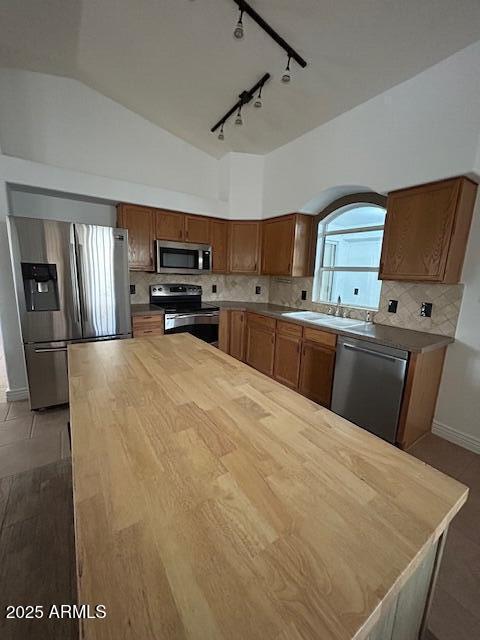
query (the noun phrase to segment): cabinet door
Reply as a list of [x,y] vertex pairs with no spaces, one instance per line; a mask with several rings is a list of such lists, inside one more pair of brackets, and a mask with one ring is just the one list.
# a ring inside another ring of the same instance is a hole
[[228,224],[226,221],[214,220],[211,223],[211,239],[213,259],[212,264],[212,270],[216,273],[228,273]]
[[185,239],[185,215],[180,213],[157,209],[156,212],[156,238],[158,239],[174,241],[181,241]]
[[221,309],[219,315],[219,331],[218,348],[222,351],[228,354],[229,352],[230,330],[230,311],[225,309]]
[[303,345],[301,361],[299,391],[304,395],[314,401],[328,408],[330,407],[334,368],[335,355],[335,351],[315,343],[305,341]]
[[229,236],[230,248],[230,271],[233,273],[259,273],[260,228],[260,222],[250,221],[230,222],[230,232]]
[[185,215],[185,241],[200,244],[210,244],[210,221],[208,218],[200,216],[193,216]]
[[284,384],[295,389],[298,387],[300,369],[301,351],[301,338],[277,332],[275,342],[274,378]]
[[229,352],[232,357],[242,361],[245,359],[245,323],[246,313],[243,311],[230,311]]
[[263,222],[262,239],[262,273],[269,275],[292,275],[292,270],[293,250],[295,231],[295,216],[289,216]]
[[154,257],[155,221],[155,215],[153,210],[145,207],[130,205],[120,205],[118,208],[118,226],[128,230],[129,252],[129,269],[136,271],[144,271],[151,272],[155,270]]
[[269,329],[255,323],[247,323],[246,363],[264,374],[271,376],[273,375],[275,347],[275,334],[274,329]]
[[390,193],[388,198],[380,273],[380,279],[423,281],[442,281],[444,277],[459,190],[459,182],[454,179]]

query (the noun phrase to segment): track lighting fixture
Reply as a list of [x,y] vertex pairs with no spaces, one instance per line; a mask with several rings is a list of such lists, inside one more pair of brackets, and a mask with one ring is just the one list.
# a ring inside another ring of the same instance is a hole
[[291,58],[289,55],[286,68],[284,74],[283,74],[281,79],[283,83],[289,83],[291,80],[290,64]]
[[239,96],[239,99],[211,129],[212,134],[219,128],[218,140],[224,140],[223,128],[225,123],[236,113],[235,124],[239,126],[243,125],[242,110],[243,106],[248,104],[257,96],[254,105],[258,108],[262,106],[262,89],[271,76],[267,72],[255,85],[248,90],[242,91]]
[[238,109],[237,115],[235,121],[235,125],[240,126],[244,125],[243,124],[243,121],[241,112],[242,106],[240,105]]
[[254,103],[254,107],[256,108],[260,108],[263,106],[262,99],[262,90],[263,86],[261,86],[259,90],[258,95]]
[[243,38],[243,21],[242,23],[243,14],[247,15],[262,29],[286,52],[289,57],[294,60],[300,67],[305,68],[307,63],[283,38],[250,6],[246,0],[233,0],[240,10],[240,18],[235,29],[234,36],[239,39]]
[[240,9],[240,13],[239,18],[234,30],[233,34],[236,39],[241,39],[244,37],[243,16],[243,9]]

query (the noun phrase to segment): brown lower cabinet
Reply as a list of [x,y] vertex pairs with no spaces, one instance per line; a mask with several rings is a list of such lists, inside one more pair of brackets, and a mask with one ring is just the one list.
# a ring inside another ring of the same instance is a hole
[[274,368],[275,344],[275,327],[276,321],[268,317],[250,313],[247,314],[246,351],[245,362],[259,371],[272,377]]
[[[291,388],[326,408],[330,408],[335,362],[337,336],[333,333],[271,318],[260,314],[236,310],[222,310],[220,318],[220,349]],[[436,350],[410,355],[396,443],[405,450],[431,429],[446,351],[446,347]]]
[[281,321],[277,321],[275,348],[274,371],[274,376],[276,380],[294,389],[298,388],[300,370],[302,343],[302,335],[303,331],[301,326],[291,323]]
[[315,329],[305,328],[298,324],[273,319],[259,314],[237,310],[222,310],[220,317],[220,348],[234,357],[245,362],[254,368],[299,392],[324,406],[329,407],[333,380],[333,369],[335,358],[336,335]]
[[333,379],[335,358],[335,350],[330,347],[324,346],[315,342],[304,341],[302,351],[299,390],[302,394],[321,405],[330,408]]
[[164,314],[146,314],[144,315],[136,315],[132,317],[132,324],[133,336],[134,338],[141,337],[145,337],[159,335],[164,335]]

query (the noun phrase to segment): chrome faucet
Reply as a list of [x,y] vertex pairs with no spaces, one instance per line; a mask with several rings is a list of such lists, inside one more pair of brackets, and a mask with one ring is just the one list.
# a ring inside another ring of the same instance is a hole
[[340,317],[342,312],[341,307],[341,297],[339,294],[337,301],[337,303],[335,311],[335,316]]

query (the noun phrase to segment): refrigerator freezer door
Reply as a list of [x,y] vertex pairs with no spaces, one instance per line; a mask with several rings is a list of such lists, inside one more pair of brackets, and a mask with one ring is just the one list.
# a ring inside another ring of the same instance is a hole
[[[71,223],[11,216],[8,220],[9,235],[11,241],[16,292],[22,328],[23,343],[77,339],[82,337],[76,267],[74,228]],[[42,300],[46,300],[48,304],[37,304]],[[48,281],[48,272],[52,279]]]
[[84,338],[104,337],[130,334],[131,330],[130,299],[128,263],[128,237],[127,230],[83,224],[75,224],[77,263],[79,278],[80,304]]
[[29,344],[25,345],[25,351],[31,408],[36,409],[68,403],[69,399],[67,361],[67,342],[53,342],[51,343]]

